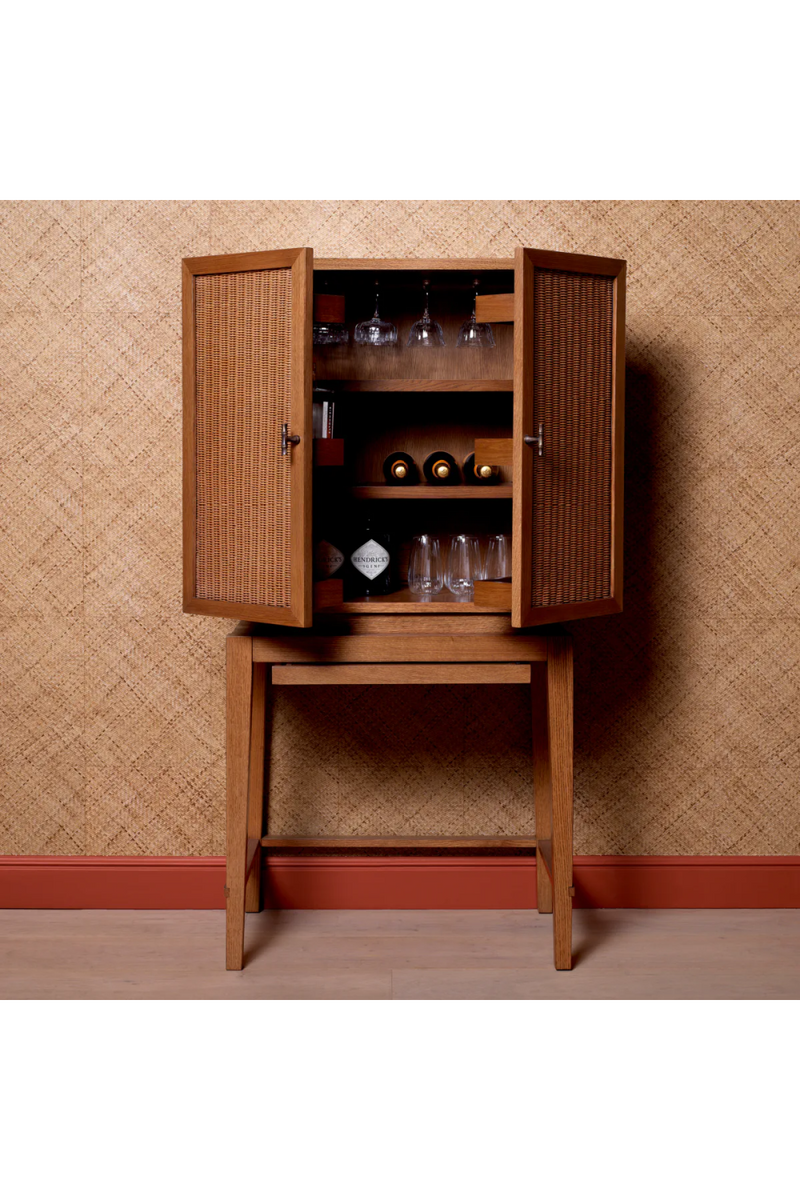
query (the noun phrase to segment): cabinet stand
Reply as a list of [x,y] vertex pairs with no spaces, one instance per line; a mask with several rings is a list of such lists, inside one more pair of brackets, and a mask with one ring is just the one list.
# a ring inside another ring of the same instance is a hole
[[[245,913],[261,910],[261,856],[271,848],[375,849],[526,849],[537,853],[537,911],[553,914],[554,959],[556,970],[572,968],[573,826],[573,673],[572,640],[567,631],[552,625],[535,636],[515,632],[438,634],[418,632],[361,635],[354,630],[331,636],[312,631],[264,635],[258,626],[241,625],[227,639],[227,693],[226,726],[227,776],[226,967],[235,971],[243,968]],[[536,837],[333,837],[327,838],[273,837],[264,835],[264,772],[267,690],[269,686],[530,683],[533,728],[532,747]]]

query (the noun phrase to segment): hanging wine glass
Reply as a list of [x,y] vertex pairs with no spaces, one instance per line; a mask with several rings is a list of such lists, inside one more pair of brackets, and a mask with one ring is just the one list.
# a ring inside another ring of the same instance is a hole
[[397,341],[397,327],[391,322],[380,318],[379,311],[379,281],[375,280],[375,306],[373,315],[369,320],[363,321],[356,325],[354,332],[354,342],[361,345],[382,346],[394,345]]
[[472,284],[475,290],[471,317],[461,325],[457,340],[457,347],[493,348],[496,344],[490,324],[476,322],[476,304],[478,293],[479,280],[475,279]]
[[407,343],[407,348],[443,347],[445,343],[442,327],[429,316],[429,281],[424,279],[423,284],[425,300],[423,316],[412,326]]

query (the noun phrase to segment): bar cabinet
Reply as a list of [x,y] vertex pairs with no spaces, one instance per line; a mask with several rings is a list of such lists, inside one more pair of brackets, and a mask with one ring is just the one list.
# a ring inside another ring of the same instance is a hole
[[[238,619],[240,623],[227,640],[227,968],[242,969],[245,912],[259,910],[262,856],[272,849],[516,849],[537,854],[537,908],[553,914],[555,967],[572,966],[572,644],[561,622],[622,610],[623,447],[625,263],[619,259],[519,248],[513,259],[399,260],[318,260],[305,248],[186,259],[183,264],[184,368],[184,612]],[[384,685],[526,683],[531,690],[536,837],[412,838],[309,838],[274,837],[264,830],[264,725],[270,687],[361,684]],[[510,578],[475,581],[473,600],[458,600],[446,590],[424,601],[401,584],[409,538],[423,529],[438,534],[508,532],[512,550]],[[363,504],[378,512],[396,547],[400,584],[387,595],[364,597],[345,590],[340,577],[314,579],[313,548],[332,512],[357,512]],[[418,463],[444,447],[459,463],[470,453],[496,470],[492,486],[391,486],[382,475],[386,455],[402,449]],[[313,345],[313,319],[354,323],[372,312],[377,280],[382,312],[398,328],[396,345]],[[406,347],[409,331],[420,312],[424,285],[445,338],[443,347]],[[478,321],[491,323],[495,346],[457,347],[456,332],[473,306]],[[333,437],[312,437],[313,387],[335,401]]]

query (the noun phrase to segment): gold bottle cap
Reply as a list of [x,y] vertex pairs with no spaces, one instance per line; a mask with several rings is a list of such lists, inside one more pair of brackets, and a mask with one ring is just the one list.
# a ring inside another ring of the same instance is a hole
[[440,478],[446,478],[450,473],[450,466],[445,462],[438,462],[433,469],[436,476]]
[[398,478],[404,478],[406,475],[408,470],[407,465],[401,461],[395,463],[392,467],[392,473]]
[[478,473],[480,477],[485,478],[489,478],[493,473],[491,465],[483,465],[478,468]]

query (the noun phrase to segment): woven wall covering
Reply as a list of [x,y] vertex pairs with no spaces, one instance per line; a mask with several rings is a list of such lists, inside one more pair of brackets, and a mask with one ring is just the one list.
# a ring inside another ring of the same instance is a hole
[[[183,256],[309,245],[323,256],[510,255],[516,245],[625,257],[629,262],[626,553],[626,612],[576,624],[576,849],[579,853],[800,854],[797,662],[800,645],[798,539],[798,308],[800,205],[780,202],[331,202],[7,202],[0,204],[0,428],[3,548],[0,557],[0,755],[0,853],[219,854],[224,844],[224,621],[184,616],[180,612],[180,260]],[[368,700],[360,689],[285,689],[276,705],[271,773],[272,828],[275,832],[332,833],[530,832],[529,732],[523,688],[484,688],[485,710],[468,689],[416,689],[402,696],[402,712],[420,756],[414,761],[399,733],[400,694],[388,688]]]

